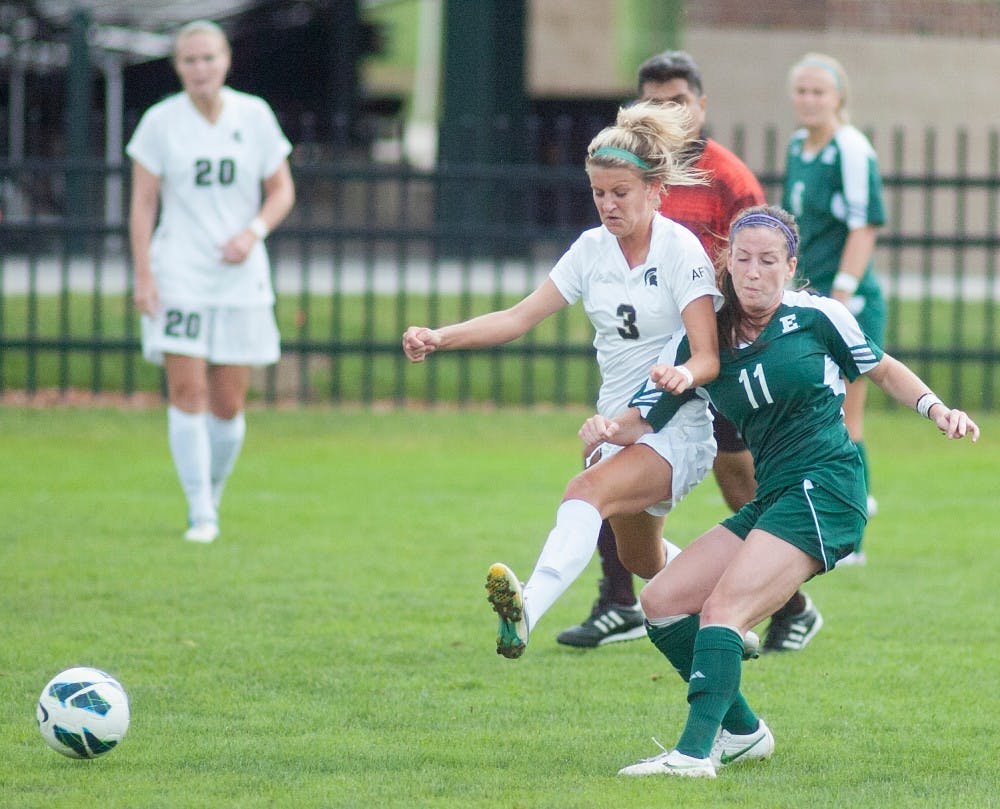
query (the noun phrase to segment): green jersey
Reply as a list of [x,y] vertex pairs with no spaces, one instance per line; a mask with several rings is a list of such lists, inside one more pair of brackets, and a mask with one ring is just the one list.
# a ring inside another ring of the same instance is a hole
[[[884,352],[865,336],[853,315],[838,301],[800,291],[785,291],[779,309],[757,339],[747,346],[722,352],[720,376],[699,389],[721,413],[734,422],[753,457],[758,485],[758,498],[808,478],[840,491],[839,481],[853,479],[862,462],[843,422],[842,403],[845,393],[844,377],[851,381],[876,366]],[[668,422],[682,402],[682,398],[665,393],[649,382],[631,400],[656,431]],[[690,347],[684,337],[671,364],[690,358]],[[850,504],[864,511],[864,502]]]
[[[849,232],[865,225],[882,225],[885,221],[881,181],[875,151],[865,136],[853,126],[841,125],[828,144],[815,154],[803,152],[807,132],[803,128],[793,135],[788,147],[782,206],[796,217],[800,234],[798,273],[820,294],[829,295],[840,264],[841,255]],[[858,288],[858,295],[865,295],[878,287],[870,261]]]

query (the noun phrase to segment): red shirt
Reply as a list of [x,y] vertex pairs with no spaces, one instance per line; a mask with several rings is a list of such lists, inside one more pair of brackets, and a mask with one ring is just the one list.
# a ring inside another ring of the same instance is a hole
[[698,237],[710,258],[714,261],[726,245],[730,222],[742,208],[766,203],[764,192],[759,182],[751,171],[736,155],[713,140],[698,141],[697,147],[703,148],[701,156],[694,164],[694,168],[705,173],[709,181],[707,185],[685,186],[670,186],[661,201],[660,213],[688,228]]

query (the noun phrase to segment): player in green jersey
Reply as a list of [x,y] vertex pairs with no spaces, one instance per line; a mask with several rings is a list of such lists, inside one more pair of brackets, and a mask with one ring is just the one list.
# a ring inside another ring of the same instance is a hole
[[[789,76],[791,99],[800,127],[793,135],[787,148],[783,206],[796,217],[801,236],[799,276],[819,293],[840,300],[854,314],[865,333],[879,345],[884,343],[886,305],[872,266],[878,228],[886,221],[876,152],[863,133],[847,121],[848,76],[838,61],[824,54],[809,53],[792,66]],[[844,405],[846,426],[862,457],[870,496],[870,475],[863,437],[863,418],[867,384],[862,377],[848,384]],[[861,564],[866,560],[860,550],[844,561]],[[868,501],[869,515],[874,514],[877,504],[872,496]]]
[[[738,428],[753,455],[758,485],[754,500],[691,543],[643,589],[640,597],[651,640],[688,683],[688,721],[674,749],[620,770],[622,775],[676,775],[714,777],[720,766],[771,756],[775,739],[740,693],[744,634],[778,607],[809,578],[828,571],[856,547],[867,519],[866,492],[861,461],[845,427],[842,410],[846,382],[864,374],[894,399],[930,419],[949,438],[979,439],[979,428],[964,411],[948,408],[913,372],[865,336],[852,314],[839,301],[785,288],[795,275],[798,235],[794,219],[781,208],[760,206],[743,211],[733,223],[720,284],[726,301],[718,316],[721,369],[719,375],[701,389]],[[649,383],[634,399],[629,411],[613,420],[591,416],[580,433],[585,440],[627,444],[667,423],[684,397],[665,396],[656,386],[686,354],[683,341],[666,363],[653,367]]]

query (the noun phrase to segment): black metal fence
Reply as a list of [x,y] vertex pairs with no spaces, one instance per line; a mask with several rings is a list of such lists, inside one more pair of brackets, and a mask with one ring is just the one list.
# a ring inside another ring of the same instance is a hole
[[[290,219],[269,238],[283,339],[283,361],[255,377],[255,394],[265,401],[390,403],[591,404],[598,383],[587,319],[574,306],[510,346],[488,351],[439,355],[421,366],[408,365],[399,348],[399,336],[408,324],[437,325],[507,305],[533,289],[580,230],[597,222],[580,162],[539,142],[534,162],[502,166],[467,165],[424,170],[354,158],[331,160],[314,150],[299,150],[293,166],[299,201]],[[126,226],[127,167],[50,161],[0,164],[0,391],[83,390],[126,394],[162,390],[160,372],[140,359],[137,315],[131,305]],[[878,241],[878,269],[891,305],[886,349],[910,364],[950,400],[972,409],[995,408],[998,363],[996,254],[1000,239],[1000,140],[994,131],[977,138],[959,131],[944,138],[933,130],[912,138],[896,130],[881,141],[872,133],[881,156],[889,220]],[[728,138],[759,173],[772,201],[780,199],[780,136],[767,130],[753,144],[743,131]]]

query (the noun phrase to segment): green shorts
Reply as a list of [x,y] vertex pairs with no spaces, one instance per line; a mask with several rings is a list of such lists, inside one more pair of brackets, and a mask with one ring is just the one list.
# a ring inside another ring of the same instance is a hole
[[866,507],[866,493],[863,476],[859,476],[855,485],[848,491],[836,492],[831,488],[805,480],[800,484],[779,490],[761,499],[756,498],[720,524],[744,539],[754,529],[760,529],[776,536],[822,562],[825,572],[831,570],[838,560],[857,550],[867,521]]

